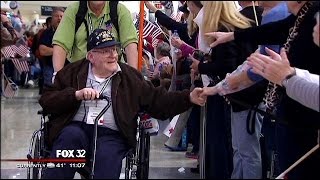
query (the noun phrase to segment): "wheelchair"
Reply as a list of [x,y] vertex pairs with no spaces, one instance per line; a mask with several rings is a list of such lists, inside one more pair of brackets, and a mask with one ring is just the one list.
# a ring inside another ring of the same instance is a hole
[[[138,122],[137,133],[136,137],[137,143],[136,147],[129,150],[125,158],[125,179],[148,179],[149,173],[149,166],[150,144],[150,137],[149,133],[145,131],[142,124],[138,117]],[[45,165],[47,162],[38,161],[40,162],[31,161],[34,159],[37,160],[45,159],[49,157],[50,151],[46,145],[45,138],[46,132],[48,132],[48,128],[47,125],[51,114],[47,114],[42,110],[40,110],[36,113],[41,116],[40,128],[33,133],[31,139],[27,156],[28,162],[27,175],[27,179],[41,179],[43,172],[47,168]],[[89,179],[91,171],[90,165],[86,164],[83,168],[78,168],[77,171],[80,175],[82,179]]]

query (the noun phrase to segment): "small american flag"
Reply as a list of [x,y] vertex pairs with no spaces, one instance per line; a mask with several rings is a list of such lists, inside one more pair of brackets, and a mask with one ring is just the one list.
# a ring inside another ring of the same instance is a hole
[[15,51],[12,50],[11,46],[5,46],[7,47],[3,47],[1,50],[1,52],[5,58],[8,58],[16,56],[15,55]]
[[28,55],[30,51],[29,51],[28,47],[27,47],[23,45],[18,46],[14,45],[11,46],[13,51],[18,54],[22,57],[26,57],[27,55],[27,53]]
[[13,58],[12,61],[14,65],[18,71],[19,75],[20,74],[23,72],[29,72],[29,66],[27,61],[25,60],[27,59],[21,59]]
[[11,98],[14,97],[15,93],[17,89],[15,84],[14,83],[7,80],[7,84],[3,92],[3,96],[7,98]]
[[180,22],[181,20],[181,18],[183,14],[184,13],[180,11],[177,13],[172,13],[170,17],[172,19],[176,21],[176,22]]
[[[145,38],[150,35],[155,38],[159,36],[162,32],[161,29],[154,24],[149,21],[145,19],[144,21],[143,38]],[[140,24],[139,20],[137,20],[136,25],[135,25],[137,29],[137,34],[139,34],[139,24]]]
[[160,41],[159,39],[155,38],[152,37],[152,47],[155,48]]

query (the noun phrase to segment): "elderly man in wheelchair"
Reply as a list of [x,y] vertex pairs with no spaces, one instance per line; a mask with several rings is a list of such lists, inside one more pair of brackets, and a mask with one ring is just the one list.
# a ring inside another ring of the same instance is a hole
[[[97,29],[89,36],[87,47],[88,52],[86,58],[82,60],[68,65],[57,73],[53,85],[45,90],[39,101],[40,104],[46,113],[52,114],[52,118],[48,121],[48,135],[46,141],[51,150],[48,158],[54,158],[61,157],[59,153],[63,150],[73,151],[75,156],[78,151],[85,152],[85,157],[88,163],[91,159],[91,168],[94,168],[91,178],[119,178],[121,172],[122,162],[129,149],[136,147],[137,120],[138,114],[143,110],[155,118],[160,119],[165,119],[185,111],[191,107],[193,103],[203,106],[206,100],[201,97],[202,88],[196,88],[194,91],[168,92],[162,87],[155,88],[150,82],[146,81],[138,71],[123,63],[118,62],[118,54],[120,51],[119,42],[116,41],[109,30]],[[73,178],[78,169],[66,163],[63,167],[57,168],[45,168],[42,178],[62,178],[69,179]],[[94,125],[96,120],[97,131],[95,131]],[[95,158],[90,159],[93,154]]]

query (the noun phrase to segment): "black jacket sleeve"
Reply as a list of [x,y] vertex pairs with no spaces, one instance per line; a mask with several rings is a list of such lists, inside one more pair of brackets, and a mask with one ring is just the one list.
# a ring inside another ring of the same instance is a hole
[[260,44],[270,45],[275,44],[284,44],[286,41],[289,34],[289,29],[294,26],[294,25],[296,18],[294,15],[291,15],[286,18],[282,20],[274,22],[271,22],[257,27],[253,27],[245,29],[237,30],[234,33],[234,37],[236,42],[243,41],[254,41]]
[[211,61],[207,63],[200,62],[198,66],[199,73],[201,74],[205,74],[213,76],[220,76],[220,78],[224,78],[225,74],[228,73],[232,72],[237,66],[237,59],[239,54],[237,45],[234,41],[226,43],[222,44],[221,44],[217,46],[212,49]]
[[158,9],[155,13],[155,17],[156,17],[159,24],[172,31],[177,30],[178,33],[181,39],[182,40],[187,43],[190,41],[190,38],[188,34],[187,24],[183,23],[176,22],[176,21],[172,19],[161,11],[159,10]]

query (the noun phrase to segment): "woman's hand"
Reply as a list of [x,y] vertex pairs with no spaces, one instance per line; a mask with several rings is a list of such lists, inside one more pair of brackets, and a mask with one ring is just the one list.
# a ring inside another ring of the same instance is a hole
[[206,37],[207,36],[213,37],[214,41],[211,45],[210,43],[210,47],[214,47],[220,44],[228,42],[234,40],[234,32],[212,32],[208,33],[205,33]]
[[203,91],[203,88],[195,88],[190,94],[190,101],[195,104],[202,106],[204,106],[206,102],[206,98],[207,99],[204,95],[203,97],[200,96]]
[[180,49],[180,48],[184,43],[185,45],[185,42],[179,38],[175,37],[173,37],[172,36],[171,41],[172,46],[173,46]]
[[215,95],[218,93],[218,88],[215,86],[211,87],[203,87],[203,92],[199,95],[204,98],[208,96]]
[[289,75],[293,73],[295,71],[293,67],[291,67],[289,62],[285,51],[283,47],[282,50],[281,48],[280,55],[273,51],[267,48],[266,47],[266,52],[271,56],[267,56],[259,53],[254,53],[250,55],[251,56],[247,58],[248,60],[248,65],[252,67],[253,68],[253,72],[262,76],[266,79],[270,81],[279,85],[282,85],[283,80]]
[[145,2],[145,6],[150,10],[154,12],[156,12],[158,10],[154,5],[152,2],[148,1],[143,1]]

